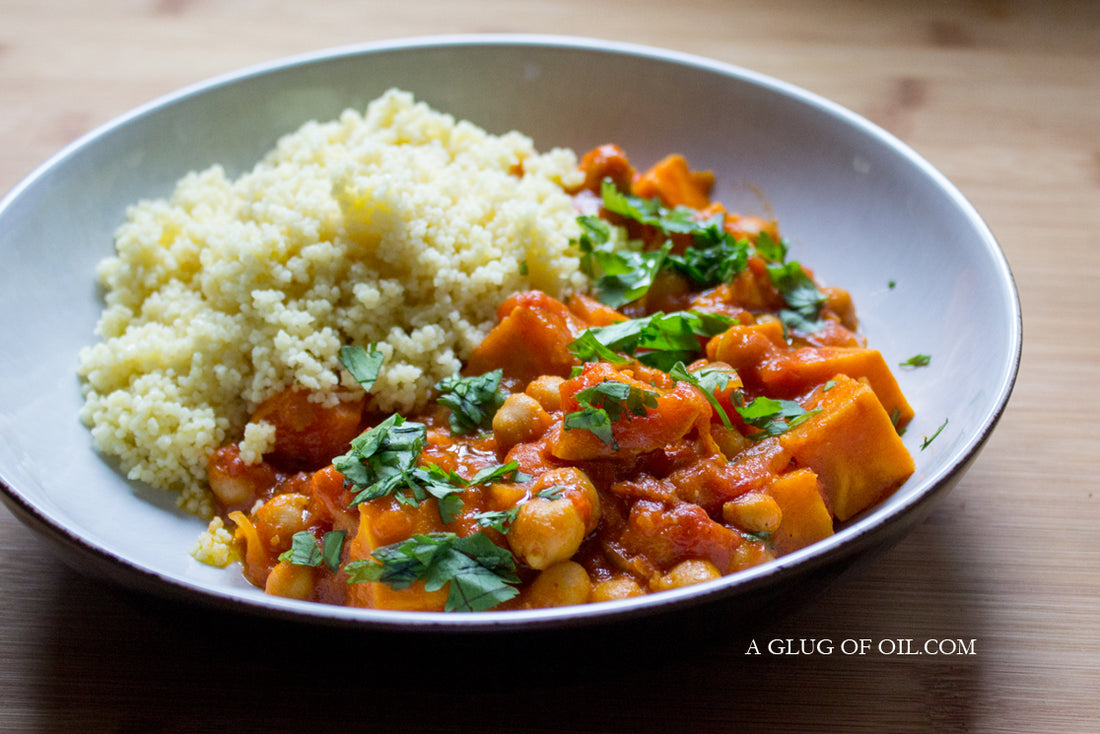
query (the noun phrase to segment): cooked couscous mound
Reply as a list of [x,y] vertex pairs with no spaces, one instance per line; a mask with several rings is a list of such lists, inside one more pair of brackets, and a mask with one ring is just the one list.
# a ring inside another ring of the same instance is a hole
[[454,373],[492,325],[497,304],[514,291],[535,287],[558,297],[584,285],[570,241],[577,235],[574,209],[565,188],[579,183],[575,154],[562,149],[539,155],[531,140],[515,132],[497,136],[416,102],[410,94],[394,90],[370,104],[364,114],[348,110],[333,122],[310,123],[284,138],[253,170],[232,181],[219,166],[185,176],[169,199],[139,202],[115,236],[117,253],[98,267],[107,303],[97,330],[102,341],[80,352],[79,374],[86,380],[84,418],[100,451],[117,457],[130,478],[180,493],[179,506],[199,516],[213,512],[204,472],[208,455],[221,444],[242,439],[245,455],[259,456],[272,437],[264,425],[246,425],[250,412],[264,399],[292,385],[302,386],[331,401],[356,383],[337,361],[341,345],[376,345],[387,359],[372,392],[377,409],[408,411],[425,401],[434,382]]

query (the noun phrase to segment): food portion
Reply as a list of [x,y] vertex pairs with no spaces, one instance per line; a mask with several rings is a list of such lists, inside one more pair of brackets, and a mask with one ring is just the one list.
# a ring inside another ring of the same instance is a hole
[[560,149],[539,155],[529,139],[514,133],[498,137],[425,106],[403,92],[391,91],[371,104],[364,114],[349,110],[335,121],[308,124],[286,137],[254,168],[233,180],[219,165],[184,177],[168,199],[143,201],[133,206],[116,236],[116,254],[98,267],[107,305],[97,328],[102,341],[82,352],[79,367],[85,390],[84,418],[100,451],[117,458],[129,478],[179,493],[181,508],[208,517],[216,511],[205,478],[210,452],[230,440],[241,440],[246,462],[267,452],[274,438],[267,423],[247,423],[261,402],[293,386],[305,390],[322,406],[362,402],[363,392],[338,361],[342,345],[374,343],[387,360],[370,400],[381,410],[407,410],[425,405],[434,383],[459,371],[463,360],[491,329],[497,305],[514,292],[532,287],[562,297],[585,284],[571,240],[577,236],[576,212],[565,189],[580,180],[574,153]]
[[[914,414],[881,354],[864,342],[848,292],[821,284],[791,254],[774,221],[731,213],[711,197],[714,179],[674,153],[641,171],[614,144],[599,146],[578,159],[567,150],[541,155],[517,133],[497,138],[392,92],[371,105],[364,119],[348,112],[336,123],[305,126],[238,182],[212,171],[183,181],[171,202],[142,203],[119,233],[119,255],[100,269],[109,294],[101,344],[82,354],[92,429],[100,449],[119,456],[131,476],[182,492],[184,506],[213,516],[193,555],[217,566],[240,561],[247,580],[275,596],[370,608],[425,611],[507,610],[611,601],[696,584],[749,568],[817,542],[897,488],[915,469],[899,433]],[[180,415],[208,416],[156,425],[164,402]],[[162,341],[143,350],[136,346],[151,333]]]

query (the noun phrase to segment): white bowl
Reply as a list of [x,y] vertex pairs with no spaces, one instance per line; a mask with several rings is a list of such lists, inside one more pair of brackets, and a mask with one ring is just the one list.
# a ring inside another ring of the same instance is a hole
[[[44,164],[0,201],[0,480],[4,502],[19,518],[54,542],[64,558],[83,571],[164,597],[303,622],[376,629],[453,632],[565,627],[620,620],[720,601],[724,617],[752,614],[778,598],[801,598],[806,587],[895,542],[926,514],[932,501],[953,486],[976,456],[1005,408],[1017,373],[1021,346],[1021,314],[1012,276],[1000,248],[976,212],[949,182],[909,148],[865,119],[803,90],[740,68],[674,52],[582,39],[522,36],[480,36],[418,39],[337,49],[268,64],[202,83],[150,103],[86,135]],[[78,350],[94,341],[93,329],[103,304],[93,276],[96,263],[112,252],[114,233],[129,203],[169,193],[182,174],[220,162],[232,177],[249,169],[277,138],[310,119],[331,120],[347,107],[360,107],[395,85],[445,112],[500,133],[515,129],[530,135],[540,149],[567,145],[579,152],[614,141],[643,167],[669,152],[683,152],[694,166],[716,172],[716,197],[734,211],[775,215],[794,255],[826,282],[851,290],[869,342],[895,364],[919,353],[933,355],[931,366],[896,373],[917,414],[904,437],[917,462],[917,472],[889,499],[849,522],[831,538],[760,567],[694,587],[619,602],[549,610],[468,614],[432,614],[353,609],[278,599],[249,586],[235,569],[219,570],[196,563],[188,553],[205,524],[173,509],[173,498],[130,482],[92,448],[90,434],[77,418],[82,401],[75,370]],[[942,432],[925,449],[921,446],[947,420]]]

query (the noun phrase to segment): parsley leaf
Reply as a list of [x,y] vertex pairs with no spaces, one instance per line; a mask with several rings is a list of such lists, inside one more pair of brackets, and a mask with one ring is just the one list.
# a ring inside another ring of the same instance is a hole
[[581,265],[583,272],[592,278],[598,300],[615,308],[639,299],[648,291],[672,247],[671,242],[666,242],[660,249],[651,251],[617,250],[611,239],[610,225],[597,217],[584,216],[577,218],[583,232],[577,243],[582,254]]
[[590,431],[604,443],[616,450],[620,449],[612,433],[611,424],[629,416],[645,416],[648,408],[657,408],[657,393],[615,380],[605,380],[598,384],[580,391],[575,396],[582,409],[565,415],[563,426],[566,430],[582,429]]
[[795,401],[774,399],[761,396],[744,405],[743,398],[734,404],[735,409],[747,425],[760,429],[761,433],[754,434],[749,437],[756,439],[779,435],[805,421],[820,412],[820,408],[808,411]]
[[798,262],[793,261],[783,264],[767,264],[767,271],[773,284],[786,301],[788,307],[779,311],[780,318],[786,328],[799,333],[809,334],[820,330],[824,325],[820,317],[826,298]]
[[314,567],[319,566],[322,562],[334,572],[339,568],[343,544],[346,534],[344,530],[325,532],[320,547],[313,533],[306,531],[299,531],[293,535],[291,548],[279,555],[278,560],[288,562],[295,565]]
[[700,390],[719,416],[725,428],[732,428],[732,424],[724,408],[715,397],[714,393],[725,389],[730,382],[731,376],[729,372],[711,367],[705,367],[693,373],[687,369],[683,362],[677,362],[668,373],[676,380],[688,382]]
[[689,362],[703,351],[699,338],[710,338],[727,329],[734,321],[731,317],[692,311],[669,313],[658,312],[647,317],[619,322],[603,327],[588,328],[567,347],[580,362],[603,361],[622,364],[628,361],[615,353],[623,353],[634,357],[643,364],[667,371],[678,362]]
[[379,374],[381,366],[384,360],[384,355],[371,344],[368,350],[360,346],[341,346],[339,358],[341,363],[364,389],[369,392],[372,388]]
[[434,533],[413,536],[406,540],[375,549],[370,560],[353,561],[345,566],[350,583],[382,582],[397,590],[407,588],[416,581],[424,581],[427,592],[436,591],[450,583],[445,611],[485,611],[519,594],[515,586],[519,582],[513,556],[509,551],[496,545],[482,531],[469,536],[461,537],[453,533]]
[[719,213],[700,223],[699,229],[693,232],[695,246],[685,249],[684,253],[668,256],[669,269],[678,272],[695,283],[697,288],[707,288],[731,281],[747,266],[750,250],[750,246],[747,240],[737,240],[723,228],[724,214]]
[[346,530],[335,530],[325,533],[322,539],[322,560],[332,571],[336,571],[340,563],[343,545],[346,535]]
[[908,367],[921,367],[929,365],[931,361],[931,356],[926,354],[918,354],[911,357],[906,361],[899,363],[899,366]]
[[922,451],[930,445],[935,438],[937,438],[947,425],[948,423],[948,419],[946,419],[931,436],[925,436],[921,444],[920,449]]
[[789,248],[788,244],[782,238],[776,239],[771,236],[767,231],[760,231],[756,236],[754,242],[754,249],[759,256],[771,262],[780,264],[785,263]]
[[436,384],[435,388],[443,393],[436,401],[450,409],[449,424],[453,435],[465,435],[491,427],[493,417],[506,398],[500,388],[502,377],[502,369],[497,369],[478,376],[467,377],[453,376],[445,378]]
[[678,206],[671,209],[665,208],[658,198],[645,199],[621,192],[610,179],[604,179],[601,184],[601,196],[604,209],[642,224],[655,227],[667,234],[690,234],[701,228],[696,218],[699,212],[688,207]]
[[398,414],[394,414],[381,423],[352,440],[349,452],[332,460],[334,467],[343,476],[353,492],[357,493],[351,505],[387,495],[408,484],[410,473],[415,467],[426,441],[426,428],[424,424],[408,421]]
[[313,534],[308,531],[300,531],[293,534],[291,548],[279,555],[278,560],[297,565],[314,567],[319,565],[322,561],[322,553]]

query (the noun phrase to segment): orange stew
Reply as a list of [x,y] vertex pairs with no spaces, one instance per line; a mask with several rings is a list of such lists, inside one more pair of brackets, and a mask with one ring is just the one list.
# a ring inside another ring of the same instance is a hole
[[[497,324],[471,356],[462,375],[440,382],[430,407],[415,415],[378,415],[364,394],[346,396],[334,407],[327,407],[292,389],[266,400],[251,419],[275,426],[275,446],[260,464],[245,464],[235,443],[217,450],[209,461],[209,481],[224,516],[231,522],[247,580],[272,594],[343,605],[404,610],[502,610],[608,601],[699,583],[765,562],[832,535],[835,521],[845,521],[881,500],[913,472],[914,464],[898,433],[914,414],[880,353],[866,346],[845,290],[818,286],[811,272],[789,259],[774,222],[730,213],[709,198],[713,179],[674,154],[639,174],[618,147],[604,144],[581,159],[586,182],[573,193],[584,233],[578,242],[593,289],[562,302],[538,291],[515,293],[497,308]],[[355,355],[377,371],[371,352],[360,348],[344,365],[356,373]]]

